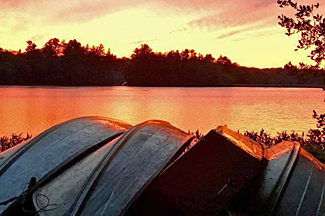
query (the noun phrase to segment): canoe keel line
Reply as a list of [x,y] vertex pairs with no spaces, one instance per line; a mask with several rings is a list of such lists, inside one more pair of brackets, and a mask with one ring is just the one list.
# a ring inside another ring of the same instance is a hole
[[99,117],[83,117],[62,123],[49,129],[25,144],[6,151],[0,154],[0,215],[38,215],[42,216],[55,215],[63,216],[78,215],[105,215],[109,216],[122,215],[132,216],[141,215],[281,215],[312,215],[323,216],[325,212],[325,201],[324,196],[325,184],[324,165],[304,150],[295,142],[283,142],[269,149],[262,144],[253,141],[248,138],[229,129],[225,126],[221,126],[211,131],[199,141],[190,135],[166,122],[158,120],[151,120],[132,126],[112,119]]

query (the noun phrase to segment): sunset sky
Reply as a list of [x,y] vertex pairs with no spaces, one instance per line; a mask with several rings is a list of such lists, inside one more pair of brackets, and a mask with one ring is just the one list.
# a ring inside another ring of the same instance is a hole
[[[149,44],[154,51],[164,52],[177,49],[182,50],[186,48],[193,49],[203,54],[211,53],[216,59],[220,54],[228,56],[232,60],[244,66],[267,67],[281,67],[290,61],[296,64],[301,61],[310,63],[306,57],[307,53],[302,51],[294,52],[297,44],[298,36],[284,36],[285,30],[279,26],[277,16],[282,13],[288,13],[287,9],[280,9],[274,0],[139,0],[58,0],[54,1],[42,0],[0,0],[0,47],[13,50],[26,49],[26,40],[31,40],[41,47],[45,42],[54,37],[67,40],[76,39],[83,44],[98,45],[102,43],[119,57],[125,56],[129,57],[134,49],[144,43]],[[318,12],[324,14],[325,10],[325,0],[319,0],[321,5]],[[299,3],[311,3],[311,1],[299,1]]]

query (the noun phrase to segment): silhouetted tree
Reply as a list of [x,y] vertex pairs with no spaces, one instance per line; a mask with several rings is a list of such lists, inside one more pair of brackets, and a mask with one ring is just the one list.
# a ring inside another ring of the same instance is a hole
[[85,47],[87,54],[87,55],[92,56],[100,57],[105,56],[105,49],[103,44],[101,44],[98,46],[93,45],[90,49],[87,43],[86,49]]
[[194,60],[196,60],[200,58],[196,55],[199,55],[194,51],[196,50],[191,49],[189,52],[189,59]]
[[300,65],[300,69],[297,69],[297,74],[288,72],[283,74],[281,69],[261,69],[242,67],[234,63],[228,58],[224,56],[220,56],[216,61],[210,53],[204,56],[192,49],[178,50],[173,50],[166,53],[158,52],[154,52],[149,45],[144,44],[140,47],[136,48],[130,58],[123,57],[119,59],[101,44],[97,46],[84,46],[76,40],[70,40],[69,42],[61,41],[56,38],[52,38],[39,49],[33,41],[28,41],[28,45],[25,52],[0,49],[0,84],[33,85],[120,85],[126,82],[126,85],[147,86],[209,86],[250,85],[287,85],[304,84],[308,81],[310,85],[322,85],[321,73],[308,65]]
[[28,44],[26,49],[26,53],[28,54],[38,52],[38,49],[36,49],[37,45],[30,40],[26,42],[28,43],[26,44]]
[[204,60],[210,62],[214,62],[215,60],[215,58],[210,54],[206,54],[206,57],[205,55]]
[[190,57],[190,51],[187,49],[186,49],[182,51],[180,55],[181,56],[181,60],[188,60]]
[[41,51],[45,56],[49,57],[53,57],[62,56],[63,54],[64,47],[62,43],[60,43],[60,40],[56,38],[52,38],[54,39],[50,39],[44,46]]
[[131,56],[131,60],[132,66],[128,72],[127,77],[128,81],[127,82],[131,85],[140,85],[145,86],[156,85],[157,77],[158,76],[156,75],[161,76],[161,74],[156,74],[158,73],[156,68],[157,66],[156,62],[157,60],[156,56],[152,49],[148,44],[142,44],[140,48],[136,48]]
[[152,50],[149,46],[148,44],[143,44],[142,43],[141,48],[137,48],[134,50],[132,55],[131,56],[131,60],[135,59],[150,57],[148,56],[153,55],[153,51]]
[[232,63],[230,59],[226,56],[224,56],[220,55],[218,59],[216,61],[217,64],[230,65],[232,65]]
[[323,19],[323,15],[313,13],[315,12],[313,11],[319,7],[319,3],[315,4],[307,5],[298,5],[298,3],[291,0],[278,0],[277,2],[280,7],[291,7],[296,11],[294,19],[284,15],[278,16],[279,20],[280,20],[279,25],[287,29],[287,31],[285,34],[289,36],[296,33],[300,33],[301,37],[298,42],[297,49],[306,49],[313,48],[309,56],[313,60],[316,62],[317,68],[325,58],[325,19]]
[[293,71],[298,69],[297,66],[293,65],[291,61],[288,62],[288,63],[284,65],[284,69],[289,71]]
[[170,51],[166,54],[166,58],[167,58],[174,61],[180,61],[181,59],[181,55],[179,51],[179,50],[174,51],[173,49],[172,51]]
[[86,54],[86,49],[82,46],[80,42],[78,42],[75,38],[74,40],[70,40],[67,44],[63,44],[65,45],[64,51],[63,52],[65,57],[74,58],[79,58],[84,57],[85,52]]

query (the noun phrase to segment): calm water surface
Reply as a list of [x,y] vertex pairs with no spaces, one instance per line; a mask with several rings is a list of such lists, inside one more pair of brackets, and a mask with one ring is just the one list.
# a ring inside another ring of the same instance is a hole
[[320,113],[325,113],[324,92],[320,89],[274,88],[150,88],[128,87],[88,87],[66,88],[22,87],[0,87],[0,102],[0,135],[8,135],[12,133],[28,132],[34,136],[51,126],[69,119],[84,116],[103,116],[121,120],[133,125],[149,119],[160,119],[171,122],[175,126],[187,131],[199,129],[204,133],[220,125],[227,124],[229,128],[240,131],[265,129],[273,134],[277,131],[287,130],[304,131],[315,127],[315,121],[312,117],[312,110],[316,109]]

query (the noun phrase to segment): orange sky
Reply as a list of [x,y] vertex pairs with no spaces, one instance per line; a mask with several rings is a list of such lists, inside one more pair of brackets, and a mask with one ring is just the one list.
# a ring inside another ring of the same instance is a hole
[[[302,51],[294,52],[298,40],[297,36],[288,37],[284,35],[286,30],[277,25],[277,14],[286,13],[286,9],[280,9],[274,0],[143,0],[55,0],[51,1],[45,0],[0,0],[1,4],[0,13],[0,47],[14,50],[25,49],[27,40],[31,40],[41,47],[48,39],[56,37],[67,40],[76,39],[83,44],[98,45],[102,43],[119,57],[131,55],[132,51],[143,43],[149,44],[154,50],[163,52],[175,49],[182,50],[186,48],[193,49],[203,54],[210,53],[216,58],[221,54],[227,56],[233,61],[245,66],[266,67],[281,67],[286,63],[291,61],[296,64],[301,61],[310,63],[306,57],[308,53]],[[325,0],[320,0],[321,5],[318,13],[325,13]],[[311,1],[304,0],[298,3],[311,3]]]

